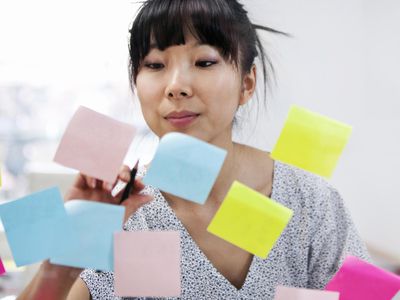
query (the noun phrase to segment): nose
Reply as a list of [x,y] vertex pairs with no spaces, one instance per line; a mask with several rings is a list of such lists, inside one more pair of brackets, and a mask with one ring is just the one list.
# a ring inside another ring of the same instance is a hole
[[184,70],[179,69],[175,69],[169,76],[170,76],[169,80],[165,90],[165,95],[168,99],[173,100],[179,100],[189,98],[192,96],[192,89],[190,81],[190,74],[185,74]]

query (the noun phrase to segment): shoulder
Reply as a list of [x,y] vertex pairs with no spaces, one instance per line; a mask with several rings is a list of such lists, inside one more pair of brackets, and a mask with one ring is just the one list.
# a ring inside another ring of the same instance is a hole
[[275,178],[273,195],[273,199],[292,209],[294,213],[291,222],[291,233],[296,234],[300,231],[306,233],[305,240],[306,245],[315,241],[321,245],[325,245],[328,237],[334,245],[330,247],[344,247],[345,241],[351,249],[356,249],[354,253],[363,253],[364,249],[356,231],[349,212],[339,192],[328,182],[323,178],[300,169],[284,164],[280,162],[276,162],[275,169]]
[[275,161],[274,171],[273,194],[279,198],[284,197],[287,199],[287,204],[307,206],[314,206],[316,209],[327,204],[327,200],[332,201],[341,201],[341,197],[336,188],[323,178],[314,174],[286,164],[281,162]]
[[275,200],[292,209],[294,213],[292,221],[292,225],[302,229],[309,233],[310,237],[315,235],[318,231],[328,232],[332,232],[338,229],[338,226],[349,227],[351,220],[342,198],[338,191],[331,184],[321,177],[300,169],[279,162],[275,162],[274,181],[272,197]]

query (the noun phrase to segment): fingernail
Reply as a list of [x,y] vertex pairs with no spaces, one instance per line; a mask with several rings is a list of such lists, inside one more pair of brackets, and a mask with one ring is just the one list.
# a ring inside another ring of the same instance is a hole
[[110,191],[112,190],[113,186],[111,183],[107,183],[106,186],[107,190]]
[[96,179],[92,179],[91,182],[91,186],[92,188],[96,188]]

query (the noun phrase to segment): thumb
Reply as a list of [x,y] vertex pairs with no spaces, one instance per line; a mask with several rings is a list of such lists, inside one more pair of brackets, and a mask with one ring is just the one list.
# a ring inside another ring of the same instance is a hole
[[132,214],[134,214],[139,208],[153,200],[153,196],[149,195],[137,194],[133,195],[132,195],[128,198],[121,204],[125,207],[125,215],[124,222],[126,222]]

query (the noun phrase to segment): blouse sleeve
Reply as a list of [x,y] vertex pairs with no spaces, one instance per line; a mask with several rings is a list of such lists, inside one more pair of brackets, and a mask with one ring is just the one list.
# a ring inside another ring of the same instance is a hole
[[370,260],[367,250],[358,233],[355,227],[339,193],[333,188],[327,184],[327,189],[326,198],[321,200],[319,209],[314,212],[319,215],[312,237],[308,254],[309,258],[308,263],[308,287],[314,289],[323,289],[339,269],[340,265],[347,255],[352,255],[366,260]]

